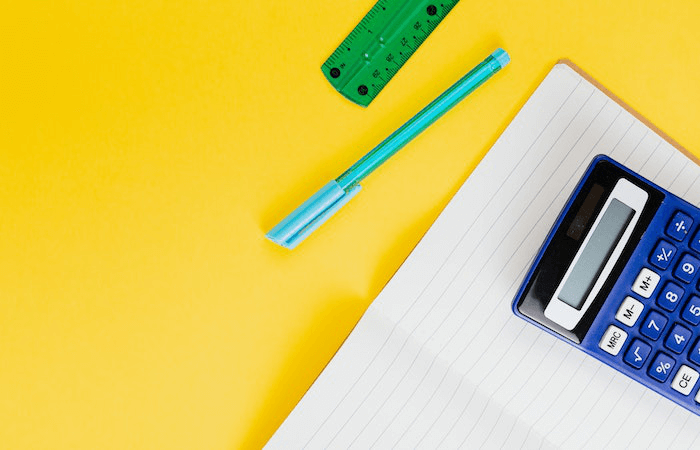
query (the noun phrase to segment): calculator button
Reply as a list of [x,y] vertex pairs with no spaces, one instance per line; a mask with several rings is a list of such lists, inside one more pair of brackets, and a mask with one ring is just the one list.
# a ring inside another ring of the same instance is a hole
[[650,366],[648,372],[649,376],[653,378],[662,383],[666,381],[670,373],[675,365],[675,360],[669,356],[663,353],[658,353],[656,357]]
[[700,338],[693,348],[689,355],[689,360],[694,363],[700,366]]
[[637,368],[641,368],[644,363],[647,359],[651,351],[651,346],[641,340],[635,339],[631,344],[628,349],[624,357],[624,361],[631,366]]
[[657,304],[662,308],[670,312],[674,312],[681,300],[685,292],[682,287],[672,282],[668,282],[664,287],[657,298]]
[[666,231],[667,235],[674,239],[678,241],[683,241],[692,226],[693,222],[692,218],[683,212],[677,211],[673,218],[669,223]]
[[664,240],[660,240],[655,249],[650,256],[650,263],[655,266],[661,269],[667,269],[677,250],[675,246]]
[[686,396],[688,396],[697,382],[700,375],[697,371],[685,365],[681,365],[672,382],[671,387],[678,392]]
[[617,311],[615,318],[622,323],[630,327],[634,326],[641,315],[644,308],[644,306],[640,301],[628,296],[625,299]]
[[632,290],[639,295],[644,298],[650,298],[653,292],[657,286],[660,280],[660,276],[656,273],[647,268],[643,268],[640,272],[633,285]]
[[622,347],[628,336],[626,332],[619,328],[611,324],[603,336],[599,343],[599,347],[606,352],[614,356],[618,355]]
[[692,336],[692,332],[679,324],[675,324],[668,336],[665,342],[665,346],[672,351],[679,354],[685,349],[688,343]]
[[690,247],[694,250],[698,252],[700,252],[700,230],[699,228],[694,237],[690,242]]
[[642,324],[640,328],[641,334],[653,340],[657,340],[662,333],[667,323],[667,318],[655,311],[651,311],[648,315]]
[[684,282],[689,283],[693,280],[697,272],[700,267],[700,261],[696,258],[689,254],[685,254],[680,261],[676,267],[674,272],[674,276]]
[[689,300],[686,305],[681,314],[681,317],[688,322],[694,325],[700,324],[700,297],[693,295]]

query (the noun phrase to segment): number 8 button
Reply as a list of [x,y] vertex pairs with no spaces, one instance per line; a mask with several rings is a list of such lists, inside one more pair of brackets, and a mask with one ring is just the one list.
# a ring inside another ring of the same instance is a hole
[[657,299],[657,302],[660,307],[670,312],[672,312],[678,307],[679,301],[683,296],[685,292],[682,287],[672,282],[667,282]]

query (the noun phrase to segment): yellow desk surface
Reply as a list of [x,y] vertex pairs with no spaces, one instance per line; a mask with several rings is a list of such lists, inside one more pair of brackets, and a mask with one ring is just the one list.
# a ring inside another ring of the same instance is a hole
[[[254,448],[263,445],[324,367],[364,311],[554,63],[563,56],[571,59],[696,155],[700,152],[700,2],[529,0],[460,3],[367,110],[350,103],[333,90],[322,75],[320,65],[372,5],[374,1],[143,1],[5,2],[0,15],[0,399],[0,447],[16,449],[211,449]],[[364,190],[335,217],[292,253],[264,240],[264,232],[500,45],[513,56],[509,67],[440,120],[362,184]]]

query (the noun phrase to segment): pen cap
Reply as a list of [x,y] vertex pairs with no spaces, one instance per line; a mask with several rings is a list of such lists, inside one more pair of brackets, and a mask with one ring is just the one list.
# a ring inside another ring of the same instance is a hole
[[294,248],[351,199],[361,189],[360,185],[356,185],[347,191],[343,190],[334,179],[296,209],[271,230],[267,233],[266,237],[279,245],[289,249]]

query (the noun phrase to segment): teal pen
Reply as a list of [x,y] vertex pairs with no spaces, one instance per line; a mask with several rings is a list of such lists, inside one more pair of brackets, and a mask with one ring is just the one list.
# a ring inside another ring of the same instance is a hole
[[503,49],[498,49],[424,108],[408,121],[369,152],[336,179],[330,182],[290,214],[265,235],[272,241],[284,247],[291,249],[295,247],[360,191],[360,182],[399,150],[463,99],[509,63],[509,56]]

